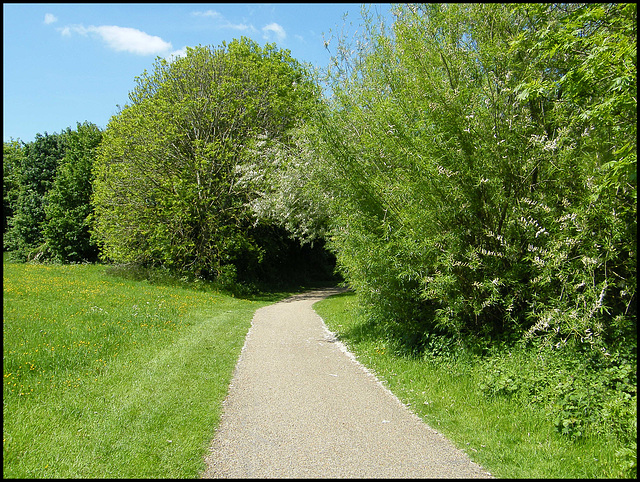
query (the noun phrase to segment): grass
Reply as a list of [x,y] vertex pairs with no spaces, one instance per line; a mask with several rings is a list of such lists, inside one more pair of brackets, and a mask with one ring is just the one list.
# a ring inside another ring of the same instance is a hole
[[428,424],[445,435],[458,447],[495,476],[502,478],[614,478],[635,476],[635,467],[630,466],[635,460],[635,453],[622,455],[626,448],[610,437],[589,436],[573,441],[557,432],[553,423],[540,410],[535,410],[518,400],[502,397],[488,397],[478,388],[483,379],[482,364],[474,362],[474,358],[433,360],[411,357],[397,353],[382,336],[359,315],[354,293],[346,293],[328,298],[315,304],[314,308],[324,320],[328,328],[337,334],[363,365],[374,371],[387,387]]
[[223,401],[255,309],[283,298],[283,293],[245,300],[204,289],[197,290],[179,286],[170,286],[108,276],[102,265],[44,265],[11,263],[4,261],[3,271],[3,478],[197,478],[205,468],[204,458],[220,418]]

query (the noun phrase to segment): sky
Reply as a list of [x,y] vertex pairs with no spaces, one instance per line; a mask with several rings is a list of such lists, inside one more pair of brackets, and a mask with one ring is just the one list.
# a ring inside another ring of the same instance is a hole
[[[89,121],[104,130],[112,116],[118,114],[118,107],[128,103],[128,94],[135,86],[135,78],[145,71],[151,72],[157,58],[184,54],[186,46],[209,45],[217,46],[245,35],[262,45],[273,42],[280,48],[289,50],[294,58],[321,68],[328,66],[330,54],[325,47],[325,40],[342,31],[345,21],[354,25],[349,32],[360,24],[360,4],[337,3],[263,4],[251,3],[135,4],[33,4],[3,3],[3,141],[18,140],[29,143],[38,134],[60,132],[69,127],[75,129],[78,122]],[[373,10],[388,15],[390,4],[373,4]]]

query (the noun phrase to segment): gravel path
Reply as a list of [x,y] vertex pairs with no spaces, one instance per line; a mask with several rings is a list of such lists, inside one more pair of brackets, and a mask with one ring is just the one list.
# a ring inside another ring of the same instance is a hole
[[489,478],[489,474],[411,412],[371,374],[351,356],[326,328],[322,320],[312,309],[312,304],[327,296],[338,293],[340,289],[322,289],[298,295],[256,311],[225,402],[221,423],[212,444],[203,478]]

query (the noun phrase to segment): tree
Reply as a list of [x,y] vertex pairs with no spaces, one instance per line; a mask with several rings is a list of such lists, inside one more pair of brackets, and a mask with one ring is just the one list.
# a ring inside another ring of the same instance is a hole
[[[18,183],[17,170],[18,166],[22,164],[21,157],[23,154],[21,141],[12,139],[10,142],[3,142],[3,214],[4,218],[3,227],[3,236],[8,228],[9,219],[13,216],[18,195]],[[7,249],[7,245],[3,245],[3,250]]]
[[46,256],[57,261],[66,262],[96,261],[98,254],[97,246],[90,239],[87,219],[91,213],[90,199],[93,177],[92,170],[97,148],[101,141],[102,134],[99,128],[93,124],[86,122],[82,124],[78,123],[76,131],[68,131],[64,156],[60,163],[53,185],[45,195],[45,219],[43,228]]
[[484,336],[491,340],[507,335],[538,337],[553,345],[571,339],[600,354],[610,341],[635,334],[635,173],[636,131],[635,6],[613,5],[514,6],[497,4],[399,5],[392,31],[367,18],[363,33],[350,45],[343,38],[326,77],[333,93],[325,108],[317,109],[313,128],[307,128],[307,144],[315,147],[316,175],[307,184],[315,199],[326,199],[331,215],[331,245],[346,280],[355,288],[371,317],[419,349],[429,333],[442,331],[459,336]]
[[[551,330],[586,339],[602,348],[598,335],[607,339],[607,345],[629,350],[636,345],[637,197],[637,20],[635,4],[584,4],[554,5],[543,4],[518,7],[528,22],[527,26],[512,42],[512,48],[523,61],[523,82],[517,87],[518,97],[528,104],[538,123],[545,126],[545,146],[553,146],[554,156],[548,166],[561,165],[555,159],[562,159],[571,170],[567,169],[576,196],[567,197],[563,211],[545,221],[554,233],[537,286],[554,303],[540,303],[534,311],[538,319],[547,320],[535,326],[531,333],[541,337]],[[558,291],[564,294],[559,298],[550,294]]]
[[43,252],[42,248],[44,241],[42,231],[45,219],[44,202],[44,197],[53,183],[60,160],[64,157],[65,143],[65,133],[57,134],[48,134],[37,134],[34,141],[24,145],[21,156],[17,156],[15,168],[18,192],[13,215],[9,221],[9,226],[5,239],[5,245],[15,259],[23,261],[30,259],[41,259]]
[[327,190],[316,185],[318,178],[323,175],[321,162],[317,159],[318,147],[310,144],[313,137],[309,131],[315,128],[310,122],[291,130],[285,142],[275,141],[260,137],[250,145],[249,152],[251,163],[241,166],[242,177],[239,181],[252,191],[250,206],[253,214],[257,219],[283,227],[292,238],[303,244],[309,244],[312,248],[315,242],[323,243],[331,224],[331,204]]
[[256,185],[239,181],[258,162],[250,156],[249,146],[262,137],[274,142],[286,142],[288,131],[303,119],[317,99],[317,89],[302,67],[286,52],[268,44],[263,48],[249,39],[243,38],[216,48],[202,46],[188,50],[186,56],[170,61],[158,59],[151,74],[145,73],[136,80],[137,85],[130,95],[130,103],[112,118],[105,132],[96,164],[93,204],[96,209],[92,233],[101,248],[103,257],[117,262],[163,266],[179,272],[192,272],[207,277],[252,272],[264,257],[265,245],[256,235],[254,220],[248,206]]

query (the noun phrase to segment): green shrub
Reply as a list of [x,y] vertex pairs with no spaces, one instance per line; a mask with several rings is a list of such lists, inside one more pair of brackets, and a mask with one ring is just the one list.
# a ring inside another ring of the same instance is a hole
[[637,369],[624,359],[613,356],[608,359],[594,361],[584,356],[583,351],[570,344],[560,348],[513,347],[511,353],[505,350],[495,351],[484,359],[482,377],[478,387],[485,396],[516,398],[535,409],[544,411],[559,433],[574,438],[579,438],[587,434],[613,436],[626,443],[636,439],[637,433]]
[[[330,220],[328,245],[337,257],[337,265],[371,319],[413,352],[424,349],[427,334],[446,334],[460,339],[483,339],[469,346],[484,353],[505,338],[522,338],[553,347],[571,340],[581,343],[588,358],[636,349],[636,237],[636,204],[635,6],[614,4],[528,5],[484,4],[410,4],[394,8],[395,20],[390,28],[367,15],[360,36],[339,39],[326,79],[333,95],[316,113],[313,125],[302,130],[298,144],[305,187],[300,196],[314,206],[321,199]],[[567,399],[567,421],[575,411]]]

